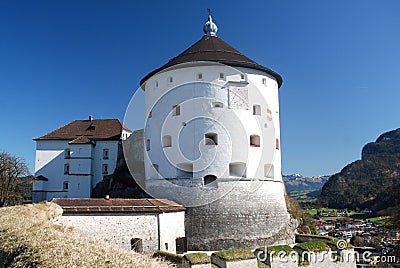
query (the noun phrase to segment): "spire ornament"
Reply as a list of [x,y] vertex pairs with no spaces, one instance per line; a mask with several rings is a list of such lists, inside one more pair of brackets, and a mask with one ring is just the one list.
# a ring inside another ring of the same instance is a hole
[[[203,31],[206,35],[211,36],[216,36],[218,29],[217,25],[212,21],[212,19],[211,15],[209,15],[208,20],[205,24],[203,28]],[[210,14],[210,9],[209,12]]]

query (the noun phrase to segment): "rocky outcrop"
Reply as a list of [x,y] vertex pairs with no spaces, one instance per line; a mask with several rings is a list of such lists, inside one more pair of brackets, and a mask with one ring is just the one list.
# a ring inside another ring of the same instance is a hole
[[330,207],[341,208],[360,209],[367,208],[376,211],[388,211],[393,210],[400,206],[400,128],[383,134],[374,142],[369,143],[365,145],[362,151],[362,159],[354,162],[348,165],[339,172],[331,177],[322,189],[320,200],[323,204]]

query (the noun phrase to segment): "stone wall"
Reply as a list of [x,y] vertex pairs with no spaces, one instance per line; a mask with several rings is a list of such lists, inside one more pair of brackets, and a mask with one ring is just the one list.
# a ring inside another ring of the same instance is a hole
[[[64,215],[55,219],[53,223],[61,224],[65,226],[70,226],[79,232],[88,237],[96,239],[101,239],[116,245],[122,249],[127,250],[131,250],[131,238],[141,238],[142,240],[144,253],[149,254],[153,253],[158,250],[159,244],[158,236],[159,232],[157,214],[112,215],[99,214],[100,215]],[[175,252],[175,243],[176,235],[179,237],[184,236],[183,222],[184,218],[184,212],[174,212],[170,213],[159,214],[170,219],[170,222],[162,222],[162,229],[164,234],[161,238],[163,244],[168,243],[171,245],[169,251]]]
[[[266,245],[281,244],[290,244],[294,242],[294,229],[290,224],[290,217],[286,209],[282,187],[282,183],[270,181],[262,182],[256,190],[250,188],[251,181],[240,181],[238,186],[233,188],[224,196],[212,203],[197,207],[187,207],[185,223],[188,242],[189,250],[216,250],[236,248],[240,247],[255,248]],[[220,190],[224,183],[219,183]]]

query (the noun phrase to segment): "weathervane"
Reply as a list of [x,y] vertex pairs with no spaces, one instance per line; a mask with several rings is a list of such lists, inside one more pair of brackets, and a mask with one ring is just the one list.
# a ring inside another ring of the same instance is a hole
[[210,8],[207,8],[208,14],[209,12],[208,20],[205,24],[203,28],[203,31],[206,35],[211,36],[216,36],[218,29],[217,25],[212,21],[211,10]]

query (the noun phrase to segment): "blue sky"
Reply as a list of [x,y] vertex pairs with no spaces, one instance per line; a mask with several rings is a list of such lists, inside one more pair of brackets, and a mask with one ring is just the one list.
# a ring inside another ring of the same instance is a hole
[[307,176],[336,173],[347,164],[359,158],[363,144],[374,140],[383,132],[400,127],[400,33],[399,1],[338,0],[334,1],[307,0],[301,1],[276,0],[272,1],[120,1],[97,0],[87,1],[1,0],[0,5],[0,121],[0,149],[25,158],[33,172],[35,143],[32,139],[55,129],[75,119],[86,119],[91,113],[96,118],[123,118],[126,108],[142,77],[178,54],[202,37],[202,26],[207,18],[207,8],[211,7],[214,20],[219,28],[218,36],[255,61],[275,70],[283,76],[284,82],[280,90],[283,174],[300,173]]

